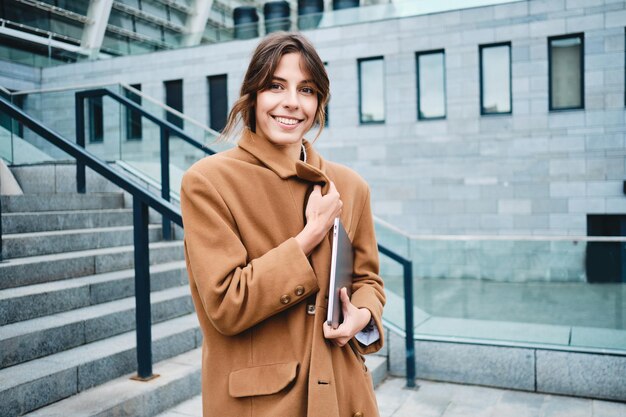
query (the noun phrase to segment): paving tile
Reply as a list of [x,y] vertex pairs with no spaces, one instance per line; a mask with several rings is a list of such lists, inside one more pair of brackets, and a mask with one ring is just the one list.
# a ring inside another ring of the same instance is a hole
[[626,404],[622,403],[618,403],[598,400],[592,400],[592,417],[626,417]]
[[546,398],[545,402],[540,411],[538,417],[592,417],[592,400],[573,397],[551,396],[551,395]]
[[[626,417],[626,403],[622,403],[537,393],[424,380],[417,380],[418,389],[405,389],[406,379],[389,377],[375,390],[379,406],[380,417]],[[156,417],[202,417],[201,397],[197,396]]]

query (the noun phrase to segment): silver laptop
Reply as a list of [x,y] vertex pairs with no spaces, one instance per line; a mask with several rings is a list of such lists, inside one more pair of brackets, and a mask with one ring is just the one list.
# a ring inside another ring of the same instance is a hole
[[347,290],[348,296],[351,296],[352,279],[353,271],[353,259],[354,257],[352,245],[347,233],[339,218],[335,218],[333,229],[332,251],[330,277],[329,294],[327,317],[328,324],[334,329],[338,327],[343,320],[341,299],[340,298],[340,291],[344,286]]

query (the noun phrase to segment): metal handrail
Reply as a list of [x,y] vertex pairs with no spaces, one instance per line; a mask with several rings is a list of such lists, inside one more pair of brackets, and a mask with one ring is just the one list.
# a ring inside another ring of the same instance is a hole
[[[5,112],[9,117],[16,119],[37,134],[76,159],[78,165],[87,166],[133,196],[134,267],[135,274],[136,323],[137,345],[137,360],[138,366],[137,379],[146,380],[153,379],[152,366],[151,325],[150,286],[149,264],[148,207],[153,208],[170,221],[183,226],[180,209],[164,199],[146,191],[140,183],[115,171],[104,162],[90,153],[80,146],[71,142],[47,127],[5,99],[0,96],[0,111]],[[83,183],[83,189],[80,193],[85,192]]]
[[76,90],[83,89],[110,88],[111,86],[118,85],[127,90],[147,101],[161,108],[165,111],[172,114],[197,127],[204,131],[217,137],[220,133],[200,122],[186,115],[156,99],[142,91],[137,89],[126,83],[88,83],[86,84],[73,84],[39,89],[21,90],[12,92],[7,90],[6,92],[13,96],[50,93]]
[[[161,196],[165,201],[170,201],[169,142],[170,135],[174,135],[182,139],[189,144],[209,155],[213,154],[216,152],[186,134],[182,129],[169,122],[158,117],[147,111],[140,105],[128,98],[118,94],[106,88],[99,88],[89,90],[79,91],[75,93],[76,138],[76,143],[83,148],[85,147],[85,99],[90,98],[108,96],[128,109],[138,113],[160,127],[160,149],[161,181]],[[81,162],[77,160],[77,187],[79,192],[85,192],[85,166]],[[163,220],[163,237],[168,240],[172,238],[171,224],[164,215]]]

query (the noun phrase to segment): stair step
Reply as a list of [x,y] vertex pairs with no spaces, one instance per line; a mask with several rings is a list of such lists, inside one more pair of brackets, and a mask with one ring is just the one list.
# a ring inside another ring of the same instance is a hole
[[[121,226],[117,227],[53,231],[4,235],[2,240],[3,256],[7,259],[35,256],[102,248],[128,245],[133,244],[133,226]],[[160,225],[148,225],[150,242],[162,239]]]
[[[4,325],[57,313],[125,298],[134,295],[134,269],[112,272],[71,279],[0,290],[0,325]],[[150,266],[150,275],[151,291],[157,291],[188,284],[184,260]]]
[[[45,357],[0,370],[0,403],[5,414],[11,416],[24,414],[129,373],[136,368],[136,333],[133,331],[84,345]],[[154,362],[161,361],[198,347],[202,341],[195,313],[152,325],[152,349]]]
[[[134,262],[134,245],[109,248],[97,249],[46,255],[9,259],[5,262],[0,263],[0,289],[11,288],[95,274],[133,268]],[[150,263],[153,264],[184,260],[183,241],[164,241],[150,244]]]
[[[0,351],[5,352],[0,358],[0,368],[3,368],[55,353],[135,329],[135,297],[128,297],[122,299],[7,325],[0,328]],[[151,293],[151,310],[152,324],[195,312],[188,286],[181,286]]]
[[129,374],[40,409],[26,415],[32,417],[151,417],[168,409],[179,403],[199,394],[201,389],[201,349],[198,348],[169,359],[154,364],[154,373],[161,376],[147,383],[131,380]]
[[85,228],[99,228],[106,227],[127,226],[133,224],[132,209],[104,209],[100,210],[77,210],[5,213],[2,214],[2,231],[4,235],[18,233],[27,233],[60,230],[67,230]]
[[27,212],[54,211],[74,210],[117,209],[124,208],[124,195],[121,193],[89,193],[83,194],[67,193],[31,194],[4,196],[0,198],[1,209],[2,213]]

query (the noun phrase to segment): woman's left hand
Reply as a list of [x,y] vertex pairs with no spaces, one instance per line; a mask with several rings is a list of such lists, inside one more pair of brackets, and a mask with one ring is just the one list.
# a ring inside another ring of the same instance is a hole
[[335,330],[325,321],[323,325],[323,329],[325,338],[329,339],[337,346],[342,347],[349,342],[349,340],[366,327],[371,318],[371,312],[366,308],[358,308],[351,303],[347,293],[346,288],[342,288],[340,292],[340,296],[342,304],[343,317],[343,321]]

